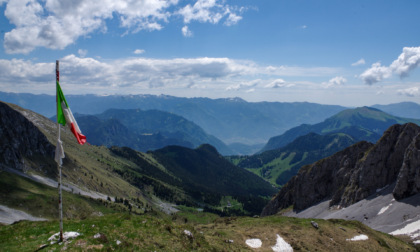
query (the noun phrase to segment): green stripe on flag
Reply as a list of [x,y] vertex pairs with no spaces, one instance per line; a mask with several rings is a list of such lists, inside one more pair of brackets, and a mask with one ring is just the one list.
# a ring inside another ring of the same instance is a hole
[[61,106],[62,102],[64,102],[67,108],[68,106],[68,105],[65,98],[58,81],[56,81],[56,88],[57,110],[57,123],[59,123],[63,125],[64,127],[66,124],[66,120]]

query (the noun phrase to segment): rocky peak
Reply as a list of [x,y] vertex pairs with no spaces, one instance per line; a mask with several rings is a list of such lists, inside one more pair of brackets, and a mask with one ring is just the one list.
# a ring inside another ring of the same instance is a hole
[[360,142],[316,163],[302,167],[298,174],[289,181],[263,210],[262,215],[276,214],[279,210],[294,205],[294,210],[299,211],[325,200],[330,200],[330,206],[337,205],[341,207],[346,207],[371,195],[377,190],[395,182],[394,195],[397,200],[420,192],[420,127],[411,123],[391,126],[375,145],[365,142]]
[[27,167],[31,165],[27,163],[36,158],[46,158],[50,160],[53,160],[55,148],[47,139],[45,135],[30,121],[21,114],[13,109],[8,105],[0,101],[0,169],[10,168],[22,171],[26,171]]

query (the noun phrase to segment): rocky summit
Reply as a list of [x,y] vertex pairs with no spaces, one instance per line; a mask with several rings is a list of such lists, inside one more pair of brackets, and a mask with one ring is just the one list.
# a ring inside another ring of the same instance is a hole
[[387,130],[376,144],[365,142],[359,142],[327,158],[301,168],[298,174],[287,183],[262,211],[263,216],[275,214],[281,210],[293,206],[294,211],[301,211],[322,202],[329,201],[329,206],[340,208],[347,207],[374,194],[386,186],[392,186],[392,194],[397,201],[418,194],[420,190],[420,127],[411,123],[401,125],[393,125]]

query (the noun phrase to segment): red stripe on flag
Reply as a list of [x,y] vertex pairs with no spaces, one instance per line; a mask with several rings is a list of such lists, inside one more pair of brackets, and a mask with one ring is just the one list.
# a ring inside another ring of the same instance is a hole
[[82,144],[86,143],[86,136],[85,136],[82,134],[76,131],[76,129],[73,122],[71,124],[71,132],[73,133],[77,140],[79,144],[84,145]]

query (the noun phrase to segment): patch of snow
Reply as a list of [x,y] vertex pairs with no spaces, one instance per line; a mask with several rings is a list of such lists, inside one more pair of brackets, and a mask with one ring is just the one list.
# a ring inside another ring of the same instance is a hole
[[293,252],[293,249],[290,244],[285,241],[282,237],[277,234],[277,238],[276,243],[273,247],[271,247],[274,252]]
[[392,207],[392,203],[387,206],[383,207],[382,207],[378,213],[378,215],[384,214],[383,213],[387,210],[388,210],[391,205]]
[[420,240],[418,240],[416,241],[412,242],[415,244],[420,244]]
[[368,236],[367,236],[363,234],[361,235],[359,235],[354,237],[350,239],[346,239],[346,241],[357,241],[368,240]]
[[394,231],[389,234],[393,235],[407,235],[411,237],[412,239],[416,238],[420,236],[420,220],[417,221],[409,224],[408,224],[404,227],[400,229]]
[[254,248],[260,248],[262,245],[262,241],[260,239],[256,238],[254,239],[247,239],[245,242],[249,247]]
[[184,234],[190,237],[193,237],[193,233],[192,235],[191,231],[187,230],[184,230]]

